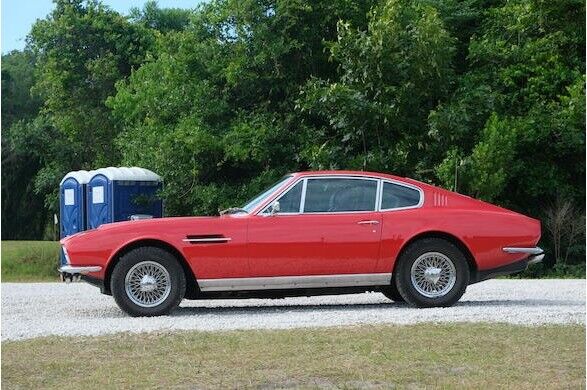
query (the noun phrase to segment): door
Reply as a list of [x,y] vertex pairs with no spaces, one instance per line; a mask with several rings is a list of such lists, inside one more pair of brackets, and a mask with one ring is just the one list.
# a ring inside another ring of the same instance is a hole
[[60,234],[61,238],[69,236],[79,232],[85,230],[84,217],[84,208],[83,185],[79,184],[74,178],[68,178],[63,184],[60,190],[60,222],[61,230]]
[[87,197],[88,229],[94,229],[105,223],[109,223],[113,222],[111,184],[104,175],[97,175],[92,178],[87,186]]
[[250,269],[253,277],[366,274],[373,273],[378,259],[381,233],[381,219],[379,213],[375,212],[378,180],[365,178],[328,176],[303,178],[279,199],[279,212],[272,214],[267,210],[250,218],[248,234],[248,248]]
[[220,217],[198,217],[177,219],[173,229],[178,232],[182,239],[182,251],[194,272],[202,291],[224,290],[228,286],[233,286],[232,282],[226,280],[232,278],[245,278],[250,275],[246,247],[246,237],[248,218],[235,215],[227,215]]

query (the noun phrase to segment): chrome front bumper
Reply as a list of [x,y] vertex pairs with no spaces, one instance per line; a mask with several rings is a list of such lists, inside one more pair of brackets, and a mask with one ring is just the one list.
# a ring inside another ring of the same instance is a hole
[[517,254],[518,253],[528,254],[527,263],[529,265],[537,263],[542,261],[545,255],[543,250],[541,248],[537,247],[526,248],[522,247],[503,247],[503,251],[507,253]]
[[67,283],[80,280],[81,276],[93,272],[98,272],[103,268],[100,266],[78,266],[64,265],[57,270],[60,272],[61,280]]

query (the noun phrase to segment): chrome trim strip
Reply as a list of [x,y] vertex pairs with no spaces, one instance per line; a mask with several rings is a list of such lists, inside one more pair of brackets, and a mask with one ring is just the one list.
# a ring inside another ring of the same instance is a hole
[[182,240],[183,242],[196,243],[217,242],[226,242],[231,241],[231,237],[211,237],[209,238],[187,238]]
[[62,273],[73,274],[84,274],[92,272],[98,272],[103,268],[100,266],[75,266],[67,265],[59,268],[58,271]]
[[303,179],[302,192],[299,211],[300,214],[304,212],[303,211],[305,206],[306,195],[307,185],[307,178],[305,178]]
[[279,289],[306,288],[343,287],[353,287],[388,285],[391,281],[391,273],[376,273],[372,274],[349,274],[327,275],[293,276],[267,277],[241,278],[203,279],[197,281],[201,291],[237,291]]
[[538,255],[543,253],[542,249],[538,247],[527,248],[521,247],[505,247],[501,249],[507,253],[513,253],[511,254],[518,253],[524,253],[534,255]]
[[380,210],[380,206],[382,201],[382,193],[383,183],[381,179],[380,178],[377,182],[376,195],[375,208],[375,212],[377,212]]

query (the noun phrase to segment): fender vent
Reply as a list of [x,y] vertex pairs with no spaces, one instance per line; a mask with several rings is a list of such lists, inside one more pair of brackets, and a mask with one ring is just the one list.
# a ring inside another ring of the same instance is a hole
[[443,207],[447,206],[448,202],[448,200],[447,196],[436,192],[434,192],[433,195],[433,205],[436,207]]
[[205,235],[188,235],[181,241],[188,242],[194,244],[200,244],[225,243],[231,241],[231,237],[226,237],[221,234],[207,234]]

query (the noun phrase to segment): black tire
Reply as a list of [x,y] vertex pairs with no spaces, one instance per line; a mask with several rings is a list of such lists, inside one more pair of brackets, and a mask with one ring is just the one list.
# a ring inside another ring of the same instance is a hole
[[385,297],[395,302],[405,302],[405,300],[398,291],[395,279],[393,276],[390,285],[385,287],[381,291]]
[[[117,304],[123,311],[132,316],[154,316],[167,315],[178,306],[185,294],[186,286],[186,278],[183,270],[176,257],[164,250],[156,247],[139,247],[125,254],[115,266],[112,272],[110,285],[112,294]],[[132,299],[140,299],[136,297],[133,298],[127,291],[125,280],[131,269],[151,264],[159,272],[164,281],[168,281],[169,285],[165,284],[165,293],[160,293],[160,297],[161,302],[153,302],[154,306],[148,307],[135,303]]]
[[[399,261],[395,274],[398,291],[408,304],[418,307],[446,307],[454,305],[463,295],[469,282],[469,267],[465,256],[459,248],[451,242],[438,238],[425,238],[412,243],[402,254],[398,260]],[[433,256],[434,252],[442,255],[450,261],[454,266],[454,274],[456,278],[453,285],[449,289],[450,283],[447,283],[447,291],[442,294],[444,295],[429,297],[420,292],[412,280],[412,267],[417,260],[429,256]]]

